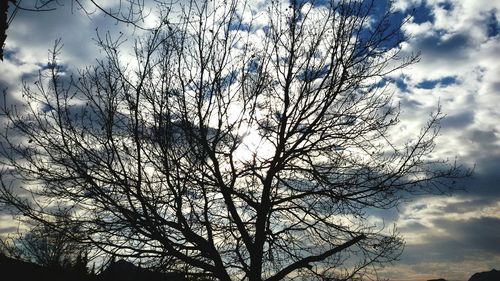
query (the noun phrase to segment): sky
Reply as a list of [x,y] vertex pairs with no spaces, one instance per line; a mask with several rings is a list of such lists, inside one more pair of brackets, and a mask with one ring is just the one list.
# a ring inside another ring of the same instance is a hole
[[[402,46],[403,53],[421,52],[420,62],[391,75],[395,85],[396,96],[401,102],[401,123],[404,129],[413,130],[422,126],[428,119],[429,113],[436,110],[439,103],[445,115],[435,152],[436,156],[458,162],[467,167],[474,167],[474,175],[462,183],[466,190],[456,192],[450,196],[425,196],[415,197],[401,205],[397,210],[372,214],[373,219],[395,224],[406,241],[405,250],[399,261],[381,270],[379,275],[395,280],[425,280],[435,278],[445,278],[449,280],[468,280],[472,273],[500,268],[500,67],[499,59],[500,49],[499,20],[500,1],[484,0],[396,0],[393,4],[395,10],[403,16],[413,13],[412,17],[402,30],[409,38]],[[37,12],[19,11],[8,29],[4,61],[0,63],[0,89],[7,89],[7,102],[17,102],[22,81],[30,81],[47,62],[47,51],[59,37],[65,45],[60,60],[70,67],[69,72],[93,64],[101,54],[95,43],[96,31],[102,34],[108,31],[113,34],[123,32],[133,36],[142,33],[128,25],[121,24],[97,11],[91,15],[85,14],[68,0],[64,6],[58,6],[55,11]],[[15,223],[8,223],[8,217],[4,214],[0,223],[0,234],[15,231]],[[33,7],[33,0],[26,0],[21,4]],[[103,4],[111,8],[116,1],[108,1]]]

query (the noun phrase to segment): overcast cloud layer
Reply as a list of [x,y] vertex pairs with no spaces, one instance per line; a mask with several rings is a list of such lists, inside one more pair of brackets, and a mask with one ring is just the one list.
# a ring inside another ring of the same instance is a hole
[[[407,242],[405,251],[399,262],[382,270],[382,275],[395,280],[424,280],[441,277],[451,280],[467,280],[475,272],[500,268],[500,172],[500,65],[499,61],[500,45],[498,14],[500,2],[489,0],[397,0],[394,4],[399,13],[406,14],[415,9],[415,16],[404,28],[404,33],[411,37],[403,47],[405,53],[421,52],[421,62],[394,74],[397,94],[402,106],[402,130],[411,131],[425,123],[429,115],[440,104],[447,117],[443,122],[436,152],[439,157],[455,159],[469,167],[475,166],[475,176],[465,182],[466,190],[447,197],[419,197],[401,206],[399,210],[377,216],[385,218],[387,224],[395,221]],[[87,65],[92,65],[100,54],[92,38],[96,38],[96,27],[101,32],[136,34],[141,33],[102,15],[98,12],[89,17],[70,6],[63,6],[52,12],[37,13],[19,12],[8,31],[4,63],[0,63],[0,89],[8,88],[8,100],[13,103],[18,98],[21,81],[35,77],[47,61],[47,51],[56,39],[62,38],[64,45],[61,61],[71,66],[70,72]],[[5,233],[15,230],[15,226],[2,217],[0,232]],[[22,2],[29,7],[29,1]]]

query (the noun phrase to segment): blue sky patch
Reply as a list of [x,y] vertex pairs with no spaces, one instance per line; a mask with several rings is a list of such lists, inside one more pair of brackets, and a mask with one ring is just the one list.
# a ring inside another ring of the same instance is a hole
[[232,31],[234,30],[247,31],[247,32],[251,31],[252,27],[250,24],[240,22],[236,21],[237,22],[234,22],[228,26],[228,29]]
[[487,24],[487,34],[489,38],[494,37],[498,35],[499,31],[499,25],[498,20],[496,14],[496,12],[492,11],[489,17]]
[[331,0],[309,0],[311,1],[306,1],[304,2],[309,2],[315,6],[317,7],[322,6],[326,6],[330,5]]
[[443,1],[445,2],[438,3],[438,7],[439,7],[447,11],[451,11],[453,9],[453,5],[452,3],[448,1]]
[[[54,66],[50,63],[38,63],[36,64],[40,69],[40,71],[49,70]],[[64,64],[56,64],[57,68],[60,73],[68,71],[68,66]]]
[[398,78],[394,81],[396,85],[402,92],[404,92],[408,91],[408,86],[404,80],[404,78]]
[[51,104],[45,103],[43,104],[41,109],[43,113],[46,113],[51,111],[55,109],[54,108]]
[[18,49],[6,48],[5,47],[3,57],[4,55],[4,60],[8,60],[18,65],[20,61],[19,60],[16,56],[17,52],[18,54]]
[[298,79],[302,81],[311,81],[316,79],[325,77],[327,74],[329,70],[329,66],[324,66],[321,68],[315,68],[307,69],[303,71],[297,75]]
[[417,88],[424,89],[432,89],[438,86],[446,86],[457,83],[456,77],[452,76],[448,76],[441,79],[435,80],[425,80],[416,85]]
[[254,58],[250,60],[247,67],[248,71],[252,73],[257,73],[259,69],[260,65],[259,60],[258,58]]
[[435,19],[434,18],[431,11],[429,7],[428,7],[423,3],[418,7],[414,8],[412,15],[413,17],[413,21],[418,24],[420,24],[426,22],[431,22]]
[[229,74],[222,78],[221,85],[220,84],[221,89],[226,89],[234,83],[234,82],[237,78],[237,72],[235,71],[231,71]]

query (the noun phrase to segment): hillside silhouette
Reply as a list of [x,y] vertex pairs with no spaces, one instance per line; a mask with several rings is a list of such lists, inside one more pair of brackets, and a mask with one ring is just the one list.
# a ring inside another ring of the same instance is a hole
[[482,272],[473,274],[469,280],[470,281],[499,281],[500,279],[500,271],[493,269],[493,270],[486,272]]
[[1,276],[7,279],[2,280],[31,281],[39,280],[62,281],[147,281],[187,281],[188,279],[179,273],[168,273],[154,272],[147,269],[138,267],[128,261],[122,260],[111,263],[100,275],[93,275],[73,268],[51,267],[45,267],[35,264],[7,257],[0,253],[0,268]]
[[[493,269],[493,270],[485,272],[474,273],[468,280],[469,281],[500,281],[500,272],[495,269]],[[426,281],[447,281],[446,279],[440,278],[438,279],[430,279]]]
[[7,278],[2,280],[17,280],[21,281],[28,280],[40,280],[63,281],[69,280],[80,281],[97,281],[98,279],[94,276],[83,273],[81,271],[70,268],[52,267],[45,267],[35,264],[10,258],[0,253],[0,269],[2,277],[6,277]]

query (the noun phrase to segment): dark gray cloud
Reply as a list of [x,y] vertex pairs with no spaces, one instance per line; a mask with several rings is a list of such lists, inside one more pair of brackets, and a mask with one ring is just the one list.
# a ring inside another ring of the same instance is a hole
[[[489,157],[484,157],[480,159],[476,162],[476,169],[471,182],[467,191],[470,196],[479,196],[489,198],[493,198],[500,199],[500,175],[499,171],[500,163],[500,155],[494,155],[495,151],[489,151],[492,155]],[[487,154],[488,150],[483,153]],[[497,148],[499,147],[495,146]]]
[[425,243],[421,244],[408,244],[401,259],[401,263],[410,264],[425,262],[439,262],[443,261],[450,262],[460,262],[472,259],[484,258],[486,256],[496,256],[500,255],[500,231],[500,218],[488,217],[482,217],[465,220],[459,220],[437,219],[432,222],[443,231],[444,229],[445,234],[439,234],[417,223],[413,224],[407,229],[417,233],[421,232]]
[[500,92],[500,82],[494,82],[496,83],[492,83],[492,90],[494,90],[496,92]]
[[492,130],[489,131],[477,129],[474,129],[470,131],[468,136],[470,140],[481,145],[493,144],[495,143],[497,139],[496,132]]
[[14,233],[18,230],[18,227],[14,226],[8,226],[6,227],[0,227],[0,235],[5,235],[9,234]]
[[497,203],[497,200],[493,199],[485,198],[480,198],[463,201],[450,203],[445,206],[441,210],[442,212],[447,214],[451,213],[456,214],[463,214],[471,212],[474,212],[485,207],[493,205]]
[[473,219],[454,221],[441,219],[439,220],[435,220],[434,223],[447,230],[453,239],[460,242],[465,245],[464,247],[467,251],[481,253],[490,253],[496,255],[500,255],[500,235],[500,218],[492,217],[481,217],[479,218],[471,218]]
[[470,36],[470,34],[464,33],[457,33],[452,35],[447,38],[444,38],[443,34],[438,34],[429,36],[422,38],[416,39],[414,43],[414,49],[421,50],[423,58],[441,61],[449,60],[455,58],[461,58],[466,57],[468,53],[468,49],[474,45],[474,41]]
[[453,113],[445,117],[443,121],[441,122],[442,128],[447,129],[465,128],[472,124],[474,121],[474,112],[472,111],[463,111],[465,112]]
[[[11,45],[15,42],[18,48],[23,48],[23,52],[27,49],[33,49],[33,51],[45,50],[45,53],[36,53],[35,59],[41,63],[47,62],[47,50],[51,48],[57,39],[64,37],[65,45],[65,51],[75,57],[88,57],[92,49],[89,43],[89,39],[86,35],[90,32],[86,30],[87,22],[83,21],[82,17],[72,14],[67,7],[60,7],[54,11],[40,12],[35,14],[28,12],[19,12],[8,31],[8,39],[6,43],[7,50],[9,50]],[[38,48],[33,48],[32,43],[37,41]],[[38,46],[44,46],[43,50]]]

